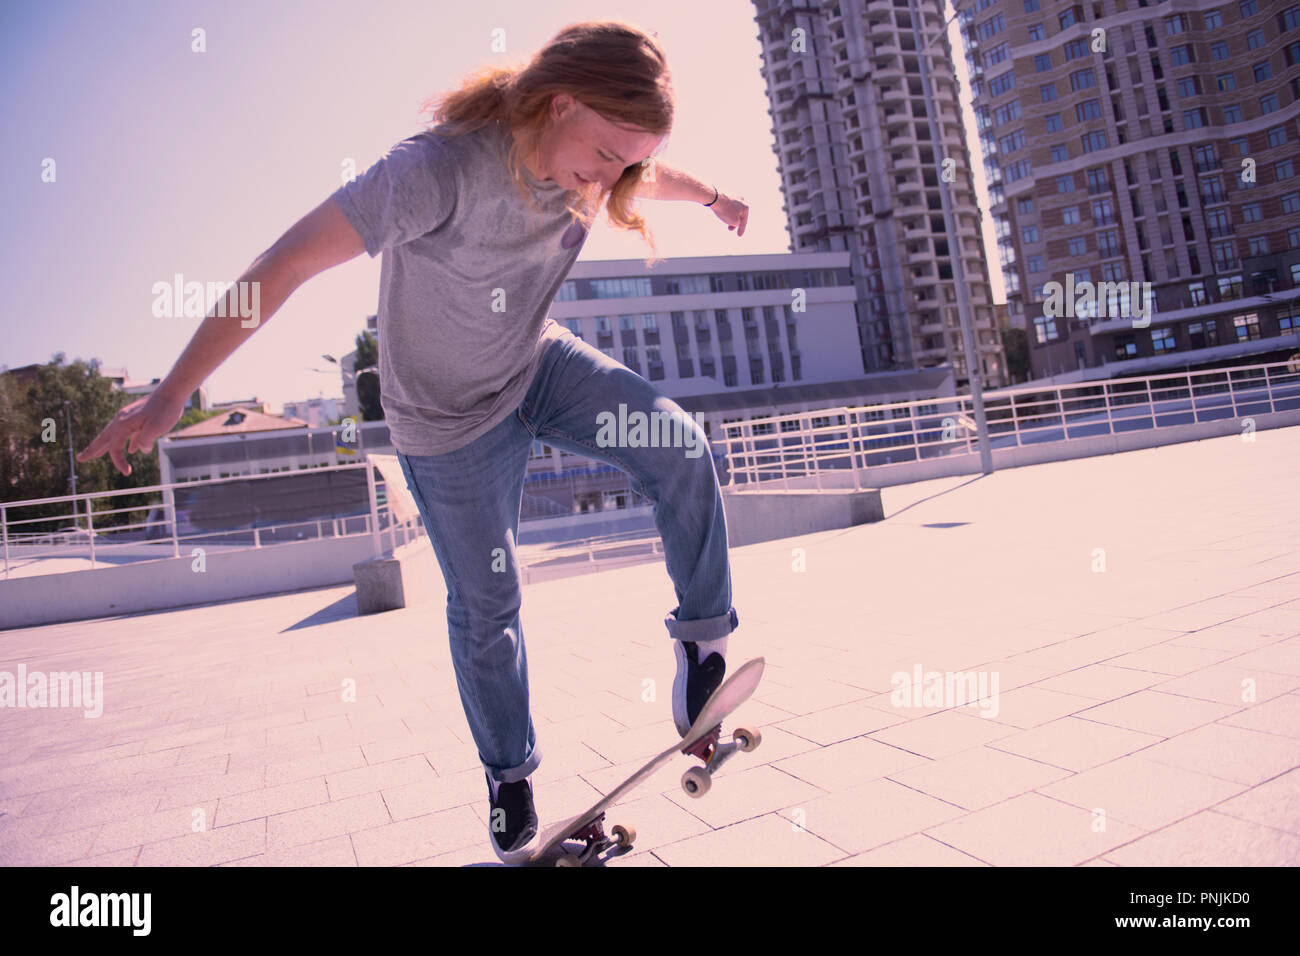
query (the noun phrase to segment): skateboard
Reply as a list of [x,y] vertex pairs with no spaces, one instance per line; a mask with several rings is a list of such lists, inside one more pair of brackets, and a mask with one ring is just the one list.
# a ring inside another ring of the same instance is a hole
[[692,766],[684,772],[681,783],[683,790],[692,797],[701,797],[709,791],[713,773],[736,753],[753,751],[762,740],[758,729],[737,726],[729,742],[721,742],[721,722],[752,695],[763,673],[766,659],[759,657],[746,662],[723,682],[708,699],[686,735],[644,765],[587,810],[543,831],[538,848],[525,861],[525,865],[536,864],[568,840],[585,841],[585,849],[575,854],[563,848],[554,866],[581,866],[592,857],[608,848],[630,849],[636,837],[635,828],[616,824],[607,836],[603,826],[606,810],[679,753],[696,757],[704,762],[704,766]]

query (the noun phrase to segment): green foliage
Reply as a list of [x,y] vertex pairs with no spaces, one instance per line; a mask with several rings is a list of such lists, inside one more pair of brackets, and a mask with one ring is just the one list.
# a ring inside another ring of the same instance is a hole
[[[63,402],[68,401],[73,454],[85,448],[122,407],[134,400],[99,374],[97,360],[67,362],[63,353],[57,353],[49,363],[24,370],[0,372],[0,497],[7,502],[71,495],[68,420]],[[128,477],[120,474],[106,455],[85,463],[75,463],[78,494],[156,485],[159,481],[157,445],[150,452],[126,455],[133,471]],[[12,520],[50,516],[51,522],[20,526],[21,532],[48,531],[71,526],[71,502],[25,508],[9,514]],[[139,494],[95,501],[95,509],[146,508],[151,496]],[[144,510],[95,517],[96,528],[142,521]]]
[[223,410],[202,410],[192,407],[186,410],[172,430],[174,432],[222,414]]
[[[356,379],[357,395],[362,421],[384,420],[384,414],[380,401],[380,380],[377,372],[367,372]],[[378,364],[377,338],[373,333],[366,329],[355,338],[356,356],[352,371],[377,368]]]
[[1027,381],[1031,373],[1028,339],[1024,330],[1012,327],[1007,327],[1002,330],[1002,341],[1006,357],[1010,381],[1013,383]]

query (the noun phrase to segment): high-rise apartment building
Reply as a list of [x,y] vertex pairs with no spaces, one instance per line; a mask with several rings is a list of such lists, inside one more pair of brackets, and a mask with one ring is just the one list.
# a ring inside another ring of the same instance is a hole
[[[941,0],[845,0],[816,4],[777,0],[754,0],[790,240],[790,251],[850,251],[855,286],[862,369],[865,374],[952,364],[959,390],[969,382],[959,320],[953,260],[962,255],[983,384],[1006,385],[1006,363],[995,318],[977,206]],[[933,95],[935,131],[933,135],[919,69],[919,57],[926,56]],[[945,178],[958,234],[946,233],[939,178]]]
[[1088,369],[1087,377],[1108,377],[1157,369],[1280,361],[1300,348],[1300,4],[1293,0],[1097,0],[969,0],[959,13],[1012,321],[1027,329],[1034,376]]

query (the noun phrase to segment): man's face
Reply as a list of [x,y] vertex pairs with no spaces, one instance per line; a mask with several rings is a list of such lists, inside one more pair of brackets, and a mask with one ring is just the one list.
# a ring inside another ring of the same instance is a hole
[[553,98],[550,109],[551,127],[542,136],[540,145],[542,178],[552,180],[566,189],[581,189],[590,182],[599,182],[603,188],[611,188],[627,167],[639,164],[651,155],[664,137],[640,130],[630,129],[613,123],[567,94],[561,94]]

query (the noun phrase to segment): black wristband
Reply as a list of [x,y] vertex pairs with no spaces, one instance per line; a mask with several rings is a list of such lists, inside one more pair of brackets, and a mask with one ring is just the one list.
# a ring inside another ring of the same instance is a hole
[[704,204],[707,208],[708,207],[712,206],[717,200],[719,198],[719,194],[717,189],[715,185],[715,195],[714,200],[708,203]]

